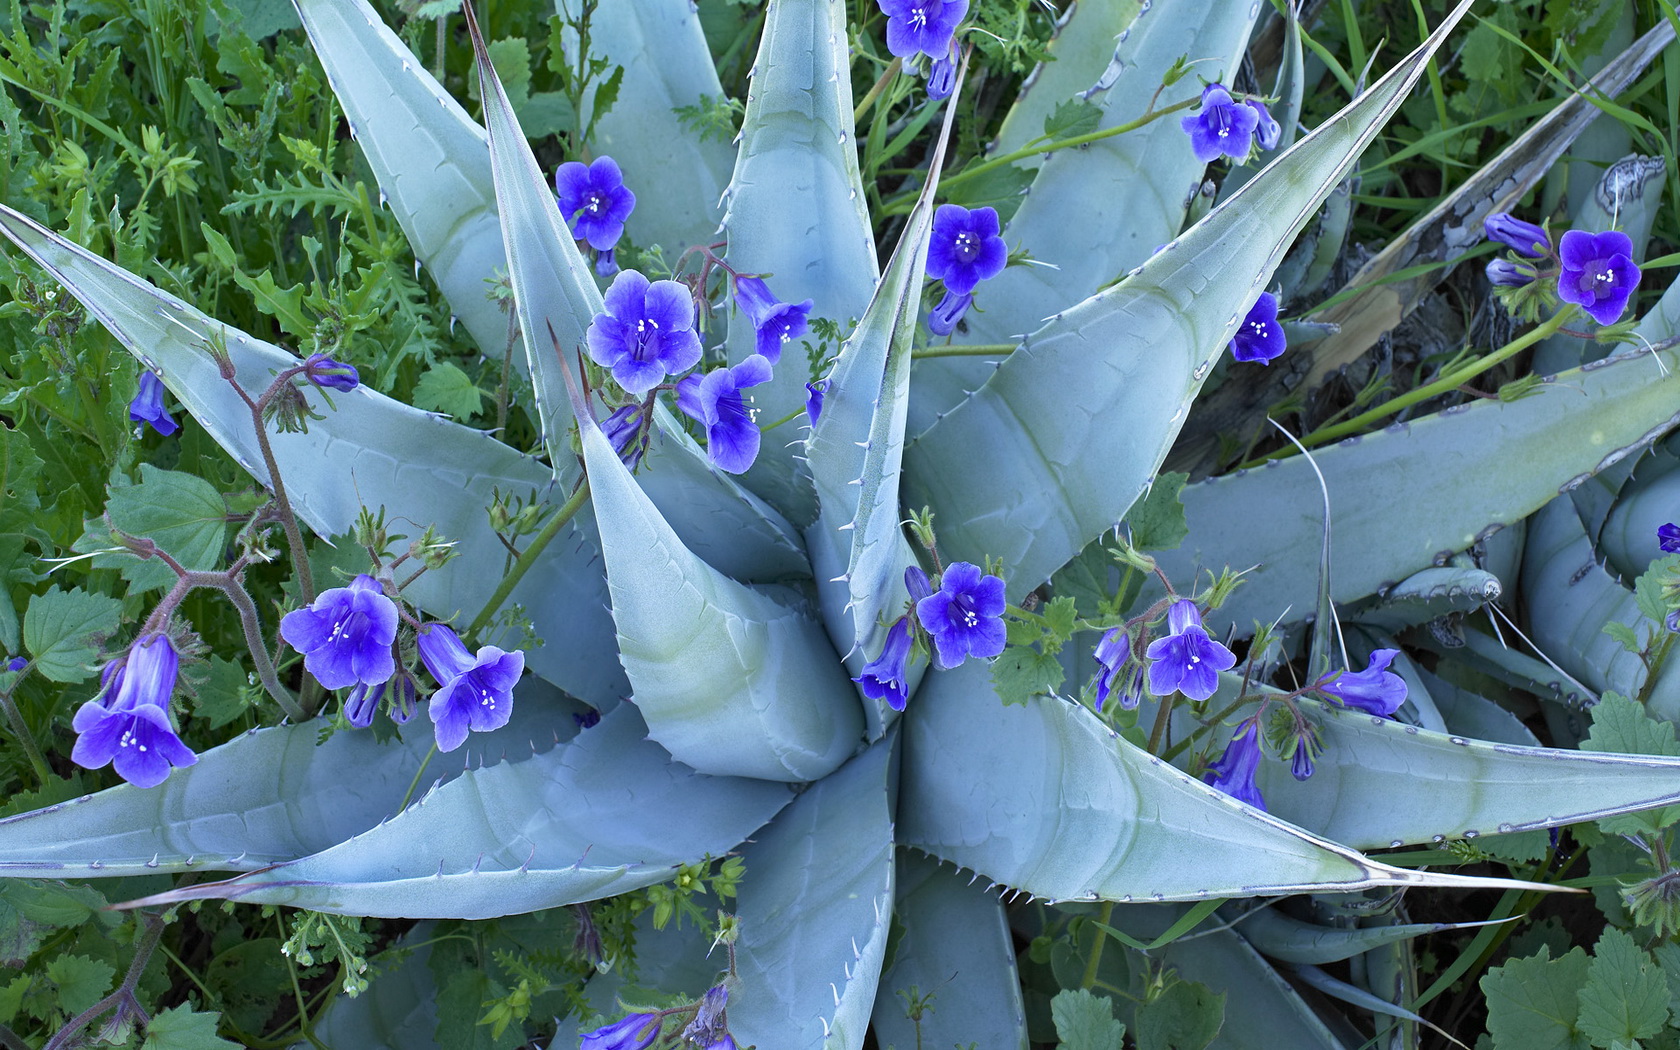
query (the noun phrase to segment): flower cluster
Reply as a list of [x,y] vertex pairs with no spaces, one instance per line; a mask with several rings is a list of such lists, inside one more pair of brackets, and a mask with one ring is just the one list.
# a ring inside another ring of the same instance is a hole
[[1561,236],[1555,251],[1548,230],[1505,213],[1493,213],[1483,221],[1486,237],[1509,248],[1507,255],[1489,262],[1486,271],[1489,281],[1509,295],[1513,304],[1529,302],[1542,307],[1550,302],[1535,299],[1532,289],[1540,287],[1540,278],[1555,275],[1555,300],[1578,305],[1600,325],[1611,325],[1621,318],[1643,275],[1634,260],[1632,240],[1622,231],[1589,232],[1570,229]]
[[149,788],[162,783],[174,768],[194,765],[198,757],[180,740],[170,721],[169,708],[179,669],[179,655],[173,641],[161,631],[142,635],[123,657],[104,667],[99,695],[80,706],[71,723],[78,736],[71,759],[83,768],[96,769],[111,763],[118,774],[136,787]]
[[935,211],[927,258],[927,277],[944,282],[945,294],[928,317],[928,327],[936,335],[951,335],[973,301],[975,288],[981,281],[996,276],[1007,264],[1008,250],[1000,234],[1000,223],[996,210],[988,206],[971,210],[954,204],[944,204]]
[[935,100],[948,97],[953,91],[955,74],[955,32],[968,12],[969,0],[878,0],[880,10],[887,16],[886,39],[889,53],[913,63],[923,55],[931,59],[928,81],[928,96]]
[[987,659],[1001,655],[1007,640],[1003,617],[1007,605],[1003,580],[968,562],[953,562],[939,576],[937,589],[920,567],[907,567],[904,578],[912,601],[911,612],[891,623],[882,652],[865,666],[856,681],[867,697],[885,701],[895,710],[904,710],[908,693],[908,666],[918,641],[925,637],[938,667],[952,670],[970,658]]
[[645,1050],[660,1039],[665,1016],[693,1012],[692,1018],[679,1035],[680,1045],[698,1050],[737,1050],[737,1044],[729,1032],[726,1009],[729,993],[726,985],[720,984],[709,988],[697,1003],[656,1012],[635,1012],[581,1035],[580,1050]]
[[1261,101],[1253,98],[1239,103],[1222,84],[1214,83],[1204,87],[1197,113],[1181,118],[1181,127],[1188,134],[1193,153],[1199,162],[1208,163],[1224,156],[1240,162],[1247,160],[1253,149],[1270,150],[1277,146],[1281,138],[1281,125],[1274,119]]

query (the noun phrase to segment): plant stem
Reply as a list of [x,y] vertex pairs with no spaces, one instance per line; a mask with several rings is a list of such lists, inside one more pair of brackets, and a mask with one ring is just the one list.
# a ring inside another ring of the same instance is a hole
[[143,1018],[147,1017],[135,998],[134,993],[143,972],[158,944],[165,925],[161,918],[149,912],[140,912],[139,917],[142,927],[141,935],[136,944],[135,955],[121,984],[117,989],[72,1019],[44,1046],[42,1050],[61,1050],[72,1045],[72,1038],[103,1014],[114,1009],[120,1009],[125,1002],[133,1004],[133,1009]]
[[[1098,926],[1092,926],[1096,939],[1087,962],[1081,984],[1081,988],[1090,989],[1096,984],[1101,960],[1108,937],[1107,933]],[[1111,924],[1114,902],[1105,900],[1102,904],[1099,913],[1098,923],[1105,926]]]
[[223,573],[209,572],[186,572],[176,586],[197,587],[209,587],[222,591],[235,607],[260,680],[268,693],[295,722],[304,722],[314,713],[301,705],[279,681],[275,667],[264,645],[258,613],[254,602],[243,586]]
[[466,630],[469,635],[482,631],[489,623],[511,592],[562,528],[573,518],[589,496],[590,487],[586,476],[573,494],[530,542]]
[[0,707],[4,712],[14,734],[24,749],[40,783],[44,786],[50,778],[50,771],[36,743],[30,733],[10,690],[0,693]]
[[1163,740],[1177,693],[1174,693],[1162,698],[1158,706],[1157,715],[1150,734],[1147,750],[1151,755],[1158,755],[1160,746]]
[[1014,351],[1019,344],[976,344],[974,345],[954,345],[924,348],[912,352],[912,358],[917,359],[962,356],[993,356],[1006,355]]
[[854,112],[854,125],[861,122],[862,118],[875,103],[901,69],[902,65],[902,58],[895,57],[862,100],[858,104]]
[[263,416],[264,411],[284,384],[289,384],[293,376],[304,370],[299,367],[283,371],[260,399],[253,401],[237,383],[233,383],[234,388],[249,407],[260,450],[269,476],[270,488],[274,495],[282,525],[286,533],[296,576],[299,583],[302,605],[312,604],[316,595],[307,553],[299,525],[288,498],[278,465],[273,453]]

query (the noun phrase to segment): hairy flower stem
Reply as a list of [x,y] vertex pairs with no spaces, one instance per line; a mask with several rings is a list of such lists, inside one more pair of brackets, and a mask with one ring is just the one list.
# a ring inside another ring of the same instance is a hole
[[[1300,444],[1309,447],[1315,447],[1366,430],[1373,424],[1408,407],[1454,390],[1516,354],[1559,331],[1565,323],[1580,314],[1579,308],[1569,304],[1545,322],[1504,346],[1457,369],[1441,376],[1433,382],[1410,391],[1355,417],[1308,433],[1300,438]],[[1296,454],[1296,448],[1290,447],[1240,465],[1239,469],[1257,467],[1272,459],[1280,459]]]
[[[198,587],[207,587],[221,591],[235,607],[260,680],[264,688],[294,722],[306,721],[314,714],[309,706],[299,703],[279,680],[275,667],[265,648],[258,612],[255,603],[243,586],[227,573],[184,571],[171,595]],[[158,609],[162,611],[169,602],[167,597]]]
[[555,536],[576,514],[588,498],[590,489],[586,476],[573,494],[531,541],[467,628],[465,634],[474,635],[486,628],[503,603]]
[[118,988],[72,1019],[50,1040],[45,1044],[42,1050],[63,1050],[73,1045],[81,1045],[76,1036],[92,1022],[107,1012],[127,1006],[144,1021],[149,1020],[135,998],[135,990],[153,952],[157,949],[165,924],[159,915],[142,911],[137,913],[142,929],[135,946],[135,954],[128,970]]
[[1160,700],[1155,721],[1152,727],[1147,749],[1148,753],[1152,755],[1159,755],[1176,697],[1176,691]]
[[279,511],[279,518],[286,533],[295,574],[299,584],[302,604],[311,604],[316,596],[311,569],[301,531],[287,495],[278,465],[274,456],[264,420],[265,411],[283,387],[289,386],[293,377],[306,371],[300,366],[282,371],[259,399],[253,401],[235,380],[228,381],[251,411],[253,426],[268,474],[270,487]]
[[1081,987],[1088,990],[1094,987],[1098,980],[1101,960],[1108,937],[1107,932],[1100,927],[1111,924],[1114,902],[1104,900],[1100,908],[1097,923],[1092,926],[1095,940],[1090,952],[1081,982]]
[[854,125],[861,123],[863,117],[874,104],[899,72],[902,66],[902,57],[895,57],[862,100],[858,104],[854,111]]
[[50,771],[35,741],[30,733],[10,690],[0,692],[0,710],[3,710],[15,737],[23,747],[40,783],[44,785],[50,778]]

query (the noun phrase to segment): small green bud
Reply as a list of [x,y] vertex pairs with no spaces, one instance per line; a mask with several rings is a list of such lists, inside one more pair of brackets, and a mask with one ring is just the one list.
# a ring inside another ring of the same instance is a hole
[[918,511],[913,512],[909,521],[909,526],[913,536],[922,547],[930,552],[936,549],[936,540],[932,524],[934,515],[931,508],[925,506]]

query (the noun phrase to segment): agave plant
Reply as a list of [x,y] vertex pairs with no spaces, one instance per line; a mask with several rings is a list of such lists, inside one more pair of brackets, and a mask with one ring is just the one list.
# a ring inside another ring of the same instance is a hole
[[[890,259],[879,267],[856,159],[846,14],[842,0],[772,0],[734,158],[679,126],[672,111],[718,89],[697,21],[686,3],[619,0],[598,10],[594,36],[628,89],[595,133],[638,191],[630,238],[675,255],[721,222],[729,263],[853,329],[824,377],[783,366],[756,394],[763,420],[800,416],[809,379],[827,380],[821,417],[796,441],[773,432],[743,478],[719,471],[663,404],[638,471],[624,464],[568,370],[604,300],[481,46],[482,128],[360,0],[297,0],[302,18],[369,164],[423,264],[486,353],[498,353],[508,328],[484,284],[505,267],[541,425],[542,457],[359,387],[320,401],[307,431],[271,435],[272,459],[299,514],[320,537],[346,536],[366,512],[416,523],[454,541],[456,556],[407,587],[404,600],[440,619],[515,601],[538,635],[509,725],[480,738],[411,805],[405,792],[429,765],[425,733],[390,741],[285,724],[230,740],[150,790],[126,786],[0,823],[0,862],[8,876],[83,877],[210,870],[237,873],[156,899],[221,898],[364,916],[484,918],[559,907],[651,885],[706,857],[743,857],[729,1028],[740,1045],[861,1047],[873,1015],[882,1042],[909,1040],[894,993],[941,984],[940,1005],[918,1028],[930,1044],[1026,1045],[1026,1023],[1000,894],[1125,905],[1402,887],[1514,886],[1518,883],[1390,866],[1360,851],[1536,829],[1680,802],[1680,758],[1532,747],[1449,734],[1423,688],[1412,690],[1418,726],[1304,699],[1323,745],[1309,780],[1267,761],[1257,774],[1269,813],[1215,790],[1052,689],[1007,705],[980,662],[908,672],[905,714],[854,685],[888,644],[919,555],[901,523],[926,506],[947,561],[999,565],[1009,601],[1077,590],[1077,572],[1108,565],[1103,539],[1156,477],[1203,383],[1296,240],[1411,88],[1471,0],[1338,115],[1295,142],[1292,114],[1266,167],[1186,230],[1186,193],[1206,167],[1172,118],[1043,159],[1004,239],[1050,267],[1012,266],[981,292],[961,340],[1005,352],[913,360],[943,155],[937,151]],[[1511,574],[1444,563],[1652,440],[1671,421],[1674,377],[1621,357],[1569,380],[1588,396],[1482,404],[1184,490],[1189,537],[1158,564],[1186,587],[1201,567],[1260,565],[1206,620],[1216,636],[1361,601],[1372,650],[1403,628],[1482,603]],[[265,450],[219,364],[250,390],[299,362],[286,351],[228,327],[6,207],[0,229],[92,311],[257,480],[273,487]],[[1202,93],[1167,76],[1186,51],[1234,73],[1259,10],[1247,0],[1195,2],[1079,7],[1058,41],[1060,59],[1017,104],[1000,150],[1078,90],[1111,129]],[[507,492],[544,509],[550,541],[510,573],[486,508]],[[716,968],[675,930],[643,937],[644,977],[699,992]],[[727,318],[730,361],[754,352],[754,320],[737,309]],[[1156,909],[1121,909],[1113,921],[1149,938],[1170,924]],[[1458,452],[1530,450],[1492,479]],[[1205,711],[1265,690],[1227,673]],[[1065,652],[1075,682],[1096,671],[1089,632]],[[1338,547],[1325,558],[1320,473],[1335,501]],[[477,641],[513,647],[513,630],[480,615]],[[1616,668],[1592,684],[1639,692],[1636,671]],[[1252,930],[1282,958],[1297,931]],[[597,1006],[610,1015],[616,977],[597,980]],[[603,712],[599,725],[577,729],[584,704]],[[1406,933],[1359,942],[1374,952]],[[1647,337],[1668,335],[1660,309]]]

